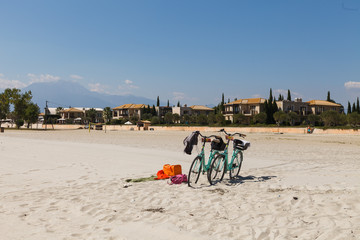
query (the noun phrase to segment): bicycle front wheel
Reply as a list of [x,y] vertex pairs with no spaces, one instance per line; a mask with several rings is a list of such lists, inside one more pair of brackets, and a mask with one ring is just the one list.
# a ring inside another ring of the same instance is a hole
[[208,176],[208,180],[211,185],[213,185],[221,181],[222,181],[223,178],[226,170],[226,165],[225,156],[221,154],[217,155],[219,156],[216,156],[211,165],[210,171]]
[[193,161],[189,170],[188,179],[188,186],[190,187],[194,187],[198,182],[201,172],[202,165],[201,162],[201,157],[199,156],[197,156]]
[[243,154],[240,150],[236,155],[232,163],[230,171],[229,170],[230,179],[238,176],[242,165],[243,159]]

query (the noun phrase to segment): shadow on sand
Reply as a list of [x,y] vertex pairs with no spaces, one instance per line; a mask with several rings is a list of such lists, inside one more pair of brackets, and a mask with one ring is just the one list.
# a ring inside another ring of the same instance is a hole
[[250,182],[256,183],[254,182],[264,182],[276,177],[278,176],[262,176],[258,177],[254,176],[245,176],[247,177],[238,176],[231,179],[227,178],[228,176],[225,175],[222,181],[216,183],[212,185],[208,184],[202,184],[197,186],[193,186],[192,188],[197,189],[206,188],[210,188],[218,185],[219,184],[224,184],[228,186],[234,186]]
[[277,177],[278,176],[262,176],[258,177],[250,175],[251,176],[242,177],[244,176],[238,176],[231,179],[228,179],[224,178],[222,182],[229,186],[237,185],[242,184],[248,182],[264,182]]

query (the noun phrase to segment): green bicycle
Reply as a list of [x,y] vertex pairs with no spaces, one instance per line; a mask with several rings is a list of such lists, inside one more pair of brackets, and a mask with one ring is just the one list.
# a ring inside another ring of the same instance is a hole
[[[219,155],[219,150],[215,150],[212,146],[210,153],[209,158],[207,163],[205,163],[205,144],[209,142],[216,141],[214,142],[218,141],[219,137],[214,135],[208,136],[204,136],[200,134],[200,131],[199,134],[201,136],[202,146],[201,152],[197,155],[193,161],[189,170],[188,179],[188,185],[189,187],[193,187],[198,183],[201,173],[203,174],[207,173],[208,179],[209,181],[209,172],[211,165],[212,162],[214,158]],[[210,139],[215,137],[215,140]]]
[[[238,176],[242,165],[243,159],[243,150],[246,150],[251,144],[248,142],[233,138],[237,135],[241,137],[245,137],[246,135],[239,133],[229,134],[223,129],[221,129],[220,132],[224,132],[227,141],[226,146],[223,153],[219,153],[215,158],[211,165],[208,176],[208,179],[211,185],[221,182],[224,176],[226,171],[229,171],[230,179]],[[233,141],[234,144],[233,151],[230,162],[228,160],[228,149],[230,141]]]

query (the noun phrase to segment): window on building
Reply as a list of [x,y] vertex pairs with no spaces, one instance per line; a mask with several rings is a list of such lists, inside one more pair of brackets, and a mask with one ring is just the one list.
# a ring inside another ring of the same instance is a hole
[[235,114],[240,112],[240,110],[239,106],[234,106],[234,112]]
[[301,115],[305,115],[306,113],[306,107],[300,107],[300,113]]

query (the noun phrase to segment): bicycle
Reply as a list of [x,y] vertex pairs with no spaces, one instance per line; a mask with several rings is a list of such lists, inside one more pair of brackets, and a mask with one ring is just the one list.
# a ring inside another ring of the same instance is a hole
[[194,185],[198,183],[201,172],[203,174],[207,173],[208,177],[210,177],[209,176],[208,172],[210,169],[212,161],[219,154],[219,150],[211,149],[208,161],[209,162],[205,163],[205,147],[206,143],[214,141],[210,138],[217,138],[219,137],[214,135],[208,136],[203,136],[203,135],[199,133],[200,137],[201,135],[202,147],[201,152],[196,156],[191,165],[189,170],[188,179],[188,186],[190,187],[194,187]]
[[[218,154],[215,158],[210,167],[208,179],[211,185],[215,184],[222,181],[225,174],[225,172],[229,171],[230,180],[231,179],[238,176],[242,165],[243,159],[243,150],[246,150],[250,145],[249,141],[245,143],[242,141],[233,137],[239,134],[239,137],[246,137],[246,135],[240,133],[228,134],[223,128],[219,131],[225,133],[225,137],[227,141],[226,146],[223,152]],[[233,153],[230,162],[228,160],[228,150],[230,141],[234,141]]]

